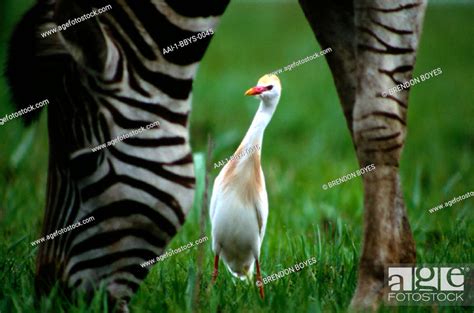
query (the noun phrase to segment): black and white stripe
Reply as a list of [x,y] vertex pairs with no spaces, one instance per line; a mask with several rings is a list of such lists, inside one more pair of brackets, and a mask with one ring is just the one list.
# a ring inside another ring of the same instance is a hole
[[356,27],[358,31],[357,44],[356,48],[358,57],[364,65],[358,64],[359,68],[365,68],[358,81],[358,90],[370,90],[355,106],[353,125],[358,153],[365,155],[367,159],[383,159],[385,164],[395,165],[395,158],[392,157],[391,153],[399,154],[402,150],[406,135],[406,123],[408,108],[408,89],[393,95],[386,95],[384,91],[411,78],[415,62],[419,36],[419,23],[413,23],[413,20],[420,19],[422,15],[418,13],[425,4],[421,2],[406,0],[394,4],[386,3],[369,4],[361,3],[355,8],[357,12]]
[[[149,271],[139,265],[160,254],[183,223],[193,203],[195,179],[189,138],[188,121],[191,105],[192,87],[197,68],[211,40],[211,35],[179,50],[163,55],[163,48],[211,28],[216,29],[220,17],[229,1],[202,1],[198,4],[182,5],[175,1],[123,1],[91,0],[75,4],[60,0],[56,2],[40,0],[24,19],[12,40],[17,40],[26,33],[39,33],[80,15],[109,4],[113,8],[104,14],[46,38],[35,36],[33,55],[22,56],[32,58],[36,68],[42,68],[42,62],[60,66],[48,77],[41,78],[53,83],[42,83],[42,93],[47,95],[51,102],[48,109],[48,122],[50,142],[50,154],[46,209],[42,233],[46,234],[93,215],[94,221],[45,243],[40,248],[37,264],[37,288],[42,291],[48,291],[51,283],[58,280],[69,289],[93,290],[101,282],[105,282],[111,298],[116,301],[129,300]],[[114,146],[92,153],[91,148],[137,128],[143,127],[156,121],[160,121],[160,127],[145,131]],[[19,68],[14,57],[10,57],[11,73]],[[19,74],[9,75],[12,86],[20,81]],[[38,78],[49,74],[33,72],[33,76]]]

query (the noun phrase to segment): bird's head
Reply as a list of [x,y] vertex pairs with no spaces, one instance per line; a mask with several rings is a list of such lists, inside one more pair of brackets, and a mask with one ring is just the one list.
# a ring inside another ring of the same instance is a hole
[[245,92],[245,95],[250,96],[257,96],[265,102],[272,103],[277,103],[281,94],[281,84],[279,79],[276,75],[272,74],[268,74],[261,77],[258,81],[257,86],[251,88]]

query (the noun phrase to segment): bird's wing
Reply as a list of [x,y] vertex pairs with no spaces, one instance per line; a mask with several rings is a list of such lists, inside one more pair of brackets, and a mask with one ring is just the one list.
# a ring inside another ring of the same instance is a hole
[[258,205],[255,205],[256,214],[257,218],[259,233],[261,237],[262,232],[263,222],[262,218],[262,214],[261,210]]
[[255,207],[258,224],[259,230],[260,241],[262,242],[265,234],[268,215],[268,200],[266,190],[264,189],[259,198],[255,203]]
[[212,222],[216,209],[216,205],[218,194],[219,193],[217,189],[218,189],[219,184],[218,180],[219,176],[214,180],[214,182],[211,199],[210,204],[210,218]]

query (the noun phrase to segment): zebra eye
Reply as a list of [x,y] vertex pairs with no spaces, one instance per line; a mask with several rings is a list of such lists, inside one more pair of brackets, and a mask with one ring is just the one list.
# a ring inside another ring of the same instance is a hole
[[272,90],[273,89],[273,85],[269,85],[265,88],[268,90]]

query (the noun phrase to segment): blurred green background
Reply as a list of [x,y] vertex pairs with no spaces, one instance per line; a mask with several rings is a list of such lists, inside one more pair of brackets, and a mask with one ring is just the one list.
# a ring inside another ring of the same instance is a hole
[[[354,291],[362,230],[363,197],[361,179],[357,178],[326,191],[321,188],[323,184],[356,170],[358,165],[328,67],[322,57],[280,75],[283,94],[278,108],[266,132],[262,152],[270,205],[270,213],[261,258],[264,277],[314,256],[319,264],[266,285],[267,300],[260,302],[255,287],[233,281],[222,265],[217,287],[206,291],[212,268],[210,241],[200,246],[205,250],[204,278],[198,303],[194,303],[191,296],[196,275],[196,248],[179,254],[157,265],[141,287],[131,306],[132,312],[182,312],[191,310],[217,312],[322,312],[344,311]],[[473,222],[474,197],[432,214],[427,210],[453,198],[474,190],[474,111],[473,72],[474,5],[462,4],[436,4],[428,7],[414,76],[441,67],[443,74],[412,87],[408,120],[408,137],[401,162],[401,174],[405,199],[417,246],[418,261],[422,263],[458,263],[473,262]],[[249,126],[259,102],[243,96],[244,91],[255,84],[259,77],[319,51],[319,47],[299,7],[295,3],[234,1],[228,8],[202,63],[194,86],[191,139],[197,162],[197,174],[203,182],[202,152],[206,150],[207,135],[211,134],[217,144],[211,161],[216,162],[232,155]],[[29,243],[39,238],[44,207],[48,149],[46,115],[42,114],[40,122],[25,130],[18,118],[0,127],[0,290],[0,312],[33,312],[33,282],[35,250]],[[3,72],[6,46],[14,25],[33,1],[23,0],[1,0],[0,5],[0,59]],[[104,310],[103,296],[98,295],[91,306],[83,304],[70,306],[58,296],[42,300],[38,312],[98,312]],[[200,238],[198,227],[200,203],[199,198],[180,234],[172,241],[171,249]],[[0,117],[14,111],[3,76],[0,80]],[[400,307],[398,312],[465,311],[461,308]],[[220,170],[212,169],[212,179]],[[200,183],[197,190],[202,193],[203,187]]]

